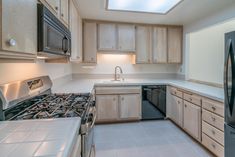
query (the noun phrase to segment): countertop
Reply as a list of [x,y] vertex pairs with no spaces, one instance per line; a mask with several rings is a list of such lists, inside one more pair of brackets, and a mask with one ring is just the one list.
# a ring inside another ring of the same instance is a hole
[[68,157],[72,150],[75,141],[74,140],[78,133],[80,126],[81,118],[58,118],[56,119],[33,120],[13,121],[6,121],[0,122],[0,156],[3,157],[62,157]]
[[109,86],[129,86],[150,85],[169,85],[184,89],[185,90],[190,91],[203,96],[222,102],[224,102],[224,93],[223,88],[220,88],[201,84],[182,80],[166,79],[127,79],[123,81],[119,82],[114,82],[109,79],[75,79],[65,84],[58,88],[53,90],[53,92],[58,93],[82,93],[91,92],[94,87]]

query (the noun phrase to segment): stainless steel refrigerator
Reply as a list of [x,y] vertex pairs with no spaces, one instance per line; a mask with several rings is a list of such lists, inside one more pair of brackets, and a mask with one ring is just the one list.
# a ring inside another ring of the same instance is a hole
[[234,32],[226,33],[225,36],[225,57],[224,76],[224,83],[225,103],[225,157],[235,157],[235,30]]

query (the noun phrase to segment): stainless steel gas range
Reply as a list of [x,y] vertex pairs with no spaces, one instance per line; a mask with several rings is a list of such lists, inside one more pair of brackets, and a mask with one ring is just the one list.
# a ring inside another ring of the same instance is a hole
[[94,136],[94,126],[96,115],[95,101],[93,101],[91,93],[74,93],[66,94],[62,93],[58,94],[52,94],[51,92],[52,82],[48,76],[40,77],[22,81],[6,84],[0,86],[0,120],[16,120],[39,119],[61,118],[72,117],[81,117],[81,124],[80,133],[82,138],[81,145],[82,149],[81,154],[82,157],[93,157],[95,153]]

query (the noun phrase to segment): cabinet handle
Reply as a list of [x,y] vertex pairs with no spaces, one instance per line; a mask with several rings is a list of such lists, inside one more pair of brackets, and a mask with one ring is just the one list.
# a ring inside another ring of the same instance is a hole
[[14,39],[10,39],[8,42],[9,45],[11,46],[15,46],[16,44],[16,40]]
[[61,16],[64,17],[64,14],[62,12]]
[[211,144],[214,149],[216,148],[216,145],[212,143],[213,144]]
[[185,108],[187,108],[187,105],[185,103]]
[[216,121],[216,118],[215,117],[211,117],[214,122]]
[[215,135],[215,131],[213,130],[211,130],[212,134]]
[[58,10],[58,7],[56,5],[55,10]]
[[191,101],[192,101],[192,98],[188,99]]
[[211,107],[213,111],[217,110],[215,109],[217,108],[213,106]]

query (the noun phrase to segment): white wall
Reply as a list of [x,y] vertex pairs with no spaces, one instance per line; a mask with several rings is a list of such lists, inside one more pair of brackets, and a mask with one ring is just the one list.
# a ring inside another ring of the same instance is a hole
[[223,85],[223,79],[224,57],[224,35],[226,32],[235,31],[235,20],[231,20],[233,21],[225,22],[225,23],[210,27],[194,33],[190,33],[189,46],[189,68],[188,75],[189,79],[193,79],[206,82],[210,82],[219,84]]
[[118,65],[122,67],[124,73],[127,74],[133,74],[152,73],[177,73],[179,67],[178,65],[170,64],[135,64],[137,65],[132,64],[133,59],[131,55],[121,55],[103,54],[98,54],[98,59],[97,65],[95,65],[91,67],[87,67],[86,65],[74,64],[72,65],[73,73],[92,74],[113,74],[114,72],[114,67]]
[[[187,80],[190,79],[198,79],[196,78],[190,78],[189,74],[190,68],[190,34],[193,33],[198,32],[207,28],[210,28],[219,24],[223,24],[226,22],[230,21],[235,18],[235,2],[234,5],[230,6],[230,8],[227,8],[224,10],[219,11],[215,14],[205,16],[203,19],[200,19],[189,24],[184,26],[184,40],[183,51],[184,55],[182,67],[182,71],[181,73],[185,74]],[[202,81],[209,82],[216,82],[220,84],[221,84],[221,69],[219,69],[215,79],[209,79],[213,76],[208,76],[208,73]],[[223,61],[223,58],[220,59]],[[215,73],[214,76],[212,77],[215,77]],[[201,40],[200,38],[199,42]]]
[[70,75],[72,72],[71,64],[49,64],[45,63],[42,61],[38,61],[35,63],[0,63],[0,84],[6,83],[19,80],[26,79],[39,76],[48,75],[52,78],[50,79],[55,79],[68,75]]

